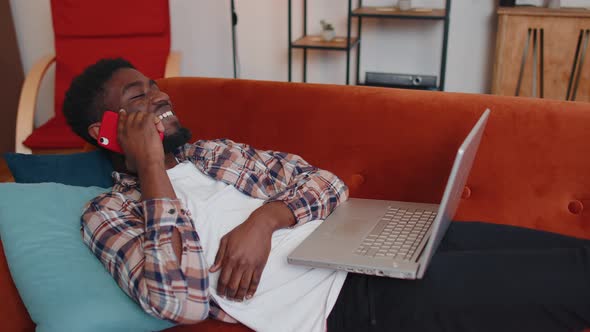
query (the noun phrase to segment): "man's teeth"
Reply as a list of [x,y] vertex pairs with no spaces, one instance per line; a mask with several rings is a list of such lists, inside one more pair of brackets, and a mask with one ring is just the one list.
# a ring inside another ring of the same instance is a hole
[[174,115],[173,114],[172,111],[168,111],[158,116],[158,118],[162,120],[167,117],[170,116]]

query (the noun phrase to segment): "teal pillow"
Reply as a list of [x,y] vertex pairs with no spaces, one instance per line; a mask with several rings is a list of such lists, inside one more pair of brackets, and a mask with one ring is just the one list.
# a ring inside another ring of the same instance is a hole
[[86,186],[109,187],[113,185],[113,181],[111,175],[113,168],[109,158],[106,153],[100,150],[90,152],[70,154],[57,154],[39,155],[12,153],[5,153],[4,158],[14,178],[16,183],[32,183],[53,182],[76,186]]
[[11,273],[21,297],[32,319],[37,325],[37,332],[90,331],[156,331],[171,327],[172,323],[157,319],[147,314],[121,290],[108,272],[82,241],[80,233],[80,216],[85,202],[108,190],[96,187],[76,187],[53,183],[27,184],[6,183],[0,185],[0,234]]

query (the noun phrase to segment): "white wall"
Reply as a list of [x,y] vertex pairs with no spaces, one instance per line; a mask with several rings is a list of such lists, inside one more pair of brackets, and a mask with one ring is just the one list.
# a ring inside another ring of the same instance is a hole
[[[23,68],[26,74],[39,58],[47,54],[54,52],[54,42],[49,0],[10,0],[10,4],[12,12]],[[53,103],[54,87],[53,83],[55,75],[54,67],[51,67],[46,78],[42,83],[37,104],[37,111],[35,115],[35,125],[37,126],[47,121],[53,113]]]
[[[231,50],[230,0],[171,0],[172,48],[182,52],[182,75],[189,76],[233,77]],[[388,72],[432,74],[438,75],[442,37],[442,22],[381,20],[365,19],[363,26],[363,41],[361,57],[361,79],[365,70]],[[489,93],[495,34],[495,0],[454,0],[452,6],[448,53],[446,91],[458,91],[474,93]],[[237,0],[235,5],[239,18],[237,35],[241,78],[286,81],[288,57],[287,40],[287,0]],[[45,54],[53,52],[53,36],[49,0],[10,0],[24,69],[27,73],[36,60]],[[308,57],[308,82],[344,84],[345,79],[345,52],[310,51]],[[338,35],[346,35],[347,0],[308,0],[308,33],[319,33],[319,19],[326,19],[334,23]],[[53,114],[53,71],[43,86],[35,122],[38,126]],[[293,0],[293,39],[299,38],[302,30],[302,0]],[[296,82],[301,79],[301,50],[294,50],[293,78]],[[444,0],[414,0],[414,6],[444,7]],[[365,5],[385,6],[394,4],[397,0],[364,0]],[[354,55],[351,62],[351,83],[354,79]]]

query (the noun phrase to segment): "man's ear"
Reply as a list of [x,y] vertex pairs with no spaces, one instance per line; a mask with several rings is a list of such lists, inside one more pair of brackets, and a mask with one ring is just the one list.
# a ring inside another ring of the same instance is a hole
[[100,126],[101,124],[100,122],[96,122],[88,126],[88,133],[94,140],[98,140]]

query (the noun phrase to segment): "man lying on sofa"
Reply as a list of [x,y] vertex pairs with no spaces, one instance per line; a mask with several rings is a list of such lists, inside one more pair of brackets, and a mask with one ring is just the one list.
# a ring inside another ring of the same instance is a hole
[[122,59],[107,59],[90,66],[72,82],[64,101],[64,113],[72,129],[85,140],[96,145],[103,112],[107,110],[119,110],[118,139],[125,154],[111,153],[115,184],[112,190],[90,201],[82,216],[82,238],[125,292],[149,314],[181,324],[196,323],[209,317],[230,322],[238,321],[257,330],[325,330],[327,320],[327,330],[422,331],[574,331],[590,325],[590,280],[587,241],[537,231],[479,223],[454,223],[450,228],[424,279],[408,281],[287,265],[285,256],[349,195],[344,183],[330,172],[311,166],[298,156],[286,153],[259,150],[226,139],[188,143],[191,135],[175,115],[170,99],[155,83]]

